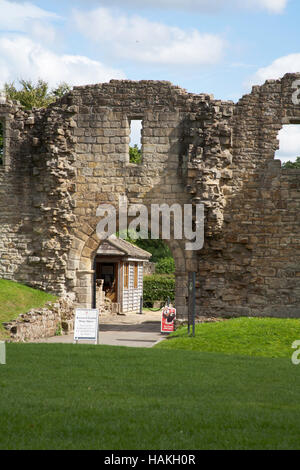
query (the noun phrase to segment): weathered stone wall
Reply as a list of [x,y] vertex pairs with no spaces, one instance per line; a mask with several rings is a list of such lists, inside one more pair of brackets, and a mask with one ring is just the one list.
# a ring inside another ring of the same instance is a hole
[[[78,106],[78,113],[74,118],[76,125],[74,131],[77,141],[75,148],[76,156],[76,187],[74,215],[79,223],[75,229],[75,237],[69,258],[68,271],[69,278],[74,280],[74,288],[80,305],[91,305],[92,293],[91,287],[92,279],[93,257],[100,243],[95,232],[99,218],[95,217],[98,204],[107,203],[118,206],[120,195],[126,195],[129,203],[142,203],[149,207],[153,203],[182,204],[189,202],[189,196],[185,191],[185,182],[183,177],[182,144],[182,123],[186,114],[187,93],[167,82],[150,82],[112,81],[108,84],[75,88],[72,94],[72,102]],[[171,240],[170,245],[174,255],[177,271],[177,304],[184,312],[186,309],[186,278],[185,259],[182,241]],[[139,118],[143,120],[142,144],[143,148],[143,163],[139,165],[129,163],[130,119]]]
[[74,330],[74,311],[72,299],[66,296],[54,303],[52,302],[47,303],[44,308],[33,309],[26,313],[21,315],[15,320],[4,324],[5,329],[10,333],[10,341],[15,342],[25,342],[37,340],[37,339],[51,337],[56,335],[71,334]]
[[232,178],[228,180],[224,193],[226,199],[223,212],[223,224],[220,236],[216,238],[207,237],[205,248],[199,255],[199,280],[198,301],[199,309],[202,314],[227,315],[251,315],[300,316],[300,216],[300,170],[282,170],[280,160],[274,160],[274,154],[278,146],[277,135],[283,124],[300,122],[300,105],[294,106],[292,99],[292,83],[299,75],[286,75],[282,80],[266,82],[263,86],[254,88],[252,93],[243,97],[235,107],[231,123],[232,132],[231,163]]
[[143,268],[143,274],[144,276],[149,275],[155,274],[155,271],[156,263],[149,261],[144,261]]
[[[4,146],[5,154],[4,165],[0,167],[0,248],[1,254],[0,273],[1,277],[18,280],[31,276],[32,272],[31,268],[28,262],[27,251],[28,247],[32,240],[32,230],[31,221],[34,211],[32,204],[30,173],[31,169],[31,159],[28,149],[28,135],[32,126],[32,116],[22,110],[17,104],[11,102],[0,105],[0,118],[4,128],[5,136]],[[22,273],[19,272],[20,266],[23,266]]]
[[300,170],[281,170],[279,161],[271,161],[262,175],[250,178],[239,197],[232,201],[225,211],[225,225],[222,238],[218,240],[210,240],[199,257],[199,281],[198,299],[199,309],[202,314],[228,315],[300,316],[300,255],[299,250]]
[[[199,253],[184,251],[185,240],[171,239],[168,243],[175,258],[176,270],[176,305],[181,318],[187,314],[187,272],[197,270],[197,312],[202,315],[300,315],[299,174],[296,170],[281,170],[279,161],[274,161],[274,154],[278,146],[277,135],[283,124],[300,122],[300,106],[292,103],[292,84],[300,75],[294,74],[253,89],[252,93],[243,97],[237,104],[216,100],[205,94],[191,94],[166,82],[143,81],[139,82],[113,80],[109,83],[75,88],[71,93],[45,110],[37,110],[27,113],[14,103],[0,104],[0,119],[6,119],[8,163],[0,172],[0,201],[2,209],[0,216],[0,275],[60,294],[67,292],[75,293],[78,306],[91,306],[94,256],[99,246],[96,229],[99,218],[95,213],[100,203],[118,205],[120,195],[126,195],[129,203],[183,205],[189,202],[205,204],[205,246]],[[143,161],[140,165],[129,163],[130,119],[143,119]]]
[[72,113],[64,106],[26,112],[14,101],[0,105],[0,118],[5,124],[4,145],[5,155],[4,164],[0,169],[0,275],[5,278],[27,283],[33,286],[60,294],[65,292],[67,252],[70,243],[68,222],[72,220],[70,179],[76,174],[70,163],[76,158],[69,152],[61,126],[66,129],[66,136],[70,137],[67,133]]

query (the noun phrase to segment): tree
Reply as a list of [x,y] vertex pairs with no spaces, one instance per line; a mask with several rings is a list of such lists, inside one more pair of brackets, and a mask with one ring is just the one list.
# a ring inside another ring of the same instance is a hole
[[292,168],[296,168],[300,169],[300,157],[298,156],[294,162],[289,161],[285,162],[282,166],[282,168],[287,169]]
[[59,99],[71,91],[71,87],[65,82],[61,82],[58,87],[54,89],[52,89],[52,95],[57,99]]
[[[4,84],[4,90],[6,97],[11,100],[18,100],[24,108],[28,110],[32,109],[33,107],[42,108],[46,107],[60,98],[71,90],[71,88],[68,84],[64,82],[60,84],[55,88],[50,90],[48,83],[40,79],[35,85],[32,81],[22,79],[18,81],[21,86],[20,90],[16,88],[14,82]],[[3,154],[4,150],[3,137],[3,125],[0,121],[0,165],[3,165]]]
[[129,147],[129,157],[130,163],[140,164],[142,160],[141,150],[138,147],[136,143],[134,146],[135,147]]
[[159,260],[156,265],[155,269],[155,273],[162,274],[173,274],[175,271],[175,262],[173,257],[166,257],[159,259]]
[[137,239],[135,243],[136,243],[136,245],[152,254],[151,261],[152,262],[158,262],[162,259],[167,258],[171,258],[172,254],[169,248],[163,240],[159,239],[152,239],[148,238],[150,239]]
[[5,83],[4,87],[4,91],[8,99],[14,100],[18,100],[25,109],[31,109],[34,107],[41,108],[46,107],[71,90],[70,86],[66,83],[62,83],[56,88],[49,90],[49,84],[43,80],[40,79],[36,84],[33,84],[31,80],[26,80],[22,79],[18,81],[22,88],[17,89],[14,82],[9,83]]
[[[163,259],[172,257],[172,253],[167,245],[164,241],[160,239],[142,238],[133,238],[131,231],[126,231],[125,235],[126,235],[125,239],[129,242],[151,253],[152,254],[151,261],[153,262],[157,262]],[[120,233],[118,231],[117,236],[120,236]],[[150,232],[149,235],[150,237]]]

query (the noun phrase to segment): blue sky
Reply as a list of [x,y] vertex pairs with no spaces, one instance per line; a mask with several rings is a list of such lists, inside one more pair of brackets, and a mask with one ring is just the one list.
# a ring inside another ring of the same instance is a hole
[[[296,0],[68,0],[34,0],[20,1],[0,0],[0,89],[6,81],[15,81],[19,78],[45,79],[53,86],[63,81],[76,85],[109,81],[113,78],[168,80],[194,93],[206,92],[214,94],[216,98],[236,101],[244,94],[250,92],[252,84],[260,84],[269,78],[279,78],[287,72],[300,71],[300,41],[299,36],[300,2]],[[287,158],[297,152],[300,136],[295,129],[289,128],[288,144],[281,151],[280,157]]]

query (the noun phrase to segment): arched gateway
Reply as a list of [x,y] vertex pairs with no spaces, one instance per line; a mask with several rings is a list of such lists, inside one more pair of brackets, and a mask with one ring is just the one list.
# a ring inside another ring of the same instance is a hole
[[[208,94],[191,94],[165,81],[116,81],[92,86],[78,87],[46,109],[25,111],[17,103],[7,102],[0,104],[0,119],[5,129],[3,165],[0,170],[0,246],[1,254],[0,275],[60,294],[66,292],[73,293],[79,306],[90,306],[92,301],[93,261],[101,243],[96,232],[98,221],[97,208],[102,204],[109,204],[117,208],[120,196],[126,196],[129,204],[142,204],[150,210],[152,204],[179,205],[183,211],[186,204],[205,205],[205,242],[202,250],[186,251],[185,240],[174,239],[172,234],[168,243],[175,259],[176,269],[176,303],[179,317],[187,314],[187,278],[190,271],[197,271],[197,313],[203,315],[269,315],[300,316],[299,188],[300,176],[298,170],[282,170],[280,162],[273,159],[278,146],[277,135],[283,124],[300,121],[300,106],[295,98],[295,82],[300,78],[299,74],[288,74],[281,80],[266,82],[262,87],[255,87],[237,103],[216,100]],[[142,163],[133,165],[129,160],[130,123],[134,120],[142,121]]]

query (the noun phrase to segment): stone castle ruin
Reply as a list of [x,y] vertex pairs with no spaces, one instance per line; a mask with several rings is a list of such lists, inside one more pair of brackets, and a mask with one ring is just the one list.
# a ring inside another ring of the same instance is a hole
[[[237,103],[218,100],[207,94],[192,94],[168,82],[116,80],[97,85],[78,87],[45,109],[24,110],[18,103],[2,100],[0,104],[0,118],[4,131],[4,156],[0,171],[0,276],[60,295],[73,294],[77,306],[92,307],[94,280],[94,259],[100,244],[95,230],[100,218],[95,215],[100,203],[118,204],[120,195],[126,195],[129,203],[179,205],[204,203],[205,209],[205,245],[201,251],[185,251],[185,241],[172,239],[168,242],[176,263],[176,304],[179,317],[187,316],[188,294],[188,272],[197,272],[197,313],[201,315],[230,316],[245,315],[300,316],[300,169],[281,169],[281,161],[273,159],[278,146],[277,136],[283,124],[300,124],[300,105],[293,104],[293,82],[300,78],[300,74],[287,74],[280,80],[267,81],[264,85],[255,87]],[[129,161],[130,122],[137,119],[142,120],[142,164],[134,164]]]

